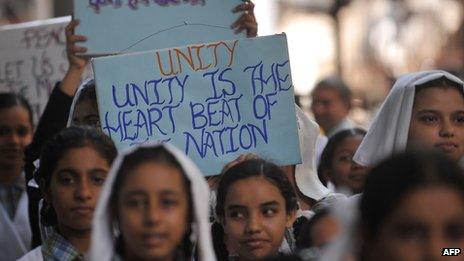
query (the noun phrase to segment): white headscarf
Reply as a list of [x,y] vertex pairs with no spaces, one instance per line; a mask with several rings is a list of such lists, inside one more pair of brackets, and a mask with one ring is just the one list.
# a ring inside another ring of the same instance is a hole
[[76,107],[80,97],[84,90],[85,90],[95,85],[95,82],[93,78],[89,78],[81,83],[81,84],[76,92],[75,96],[74,96],[73,100],[68,117],[66,127],[70,127],[72,124],[75,108]]
[[406,148],[413,105],[414,101],[415,87],[443,77],[464,87],[464,83],[457,77],[447,72],[439,70],[426,71],[408,74],[401,76],[396,82],[382,105],[371,126],[355,154],[354,159],[358,164],[366,166],[372,166],[384,159],[396,153],[404,151]]
[[180,164],[187,178],[190,180],[193,206],[190,207],[194,213],[194,221],[192,224],[192,234],[197,245],[197,249],[199,254],[199,260],[204,261],[212,261],[216,260],[213,247],[210,229],[209,218],[209,188],[202,174],[195,164],[182,152],[173,146],[168,144],[162,144],[151,142],[129,148],[119,154],[112,166],[104,185],[94,214],[92,232],[91,244],[88,256],[89,260],[100,261],[111,261],[115,254],[113,230],[111,220],[110,197],[116,176],[126,155],[128,155],[140,148],[145,148],[162,147],[175,157]]
[[296,183],[299,189],[304,195],[317,201],[323,198],[329,194],[330,190],[322,184],[318,177],[316,161],[317,156],[316,153],[316,145],[320,132],[319,126],[313,121],[297,106],[296,107],[299,139],[300,141],[300,148],[302,163],[295,166],[295,175]]

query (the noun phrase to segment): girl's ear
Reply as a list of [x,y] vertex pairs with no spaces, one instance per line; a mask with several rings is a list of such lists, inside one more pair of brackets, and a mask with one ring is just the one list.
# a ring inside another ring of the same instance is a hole
[[216,217],[216,221],[223,227],[225,226],[225,221],[223,217]]
[[293,210],[289,213],[287,213],[287,218],[286,227],[288,228],[292,227],[296,219],[296,210]]

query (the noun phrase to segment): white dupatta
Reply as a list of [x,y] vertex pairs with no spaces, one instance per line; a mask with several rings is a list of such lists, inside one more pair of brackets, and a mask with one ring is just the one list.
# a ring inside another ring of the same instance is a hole
[[443,77],[464,87],[464,83],[457,77],[447,72],[439,70],[426,71],[408,74],[401,76],[395,83],[381,107],[366,135],[357,150],[354,156],[354,160],[359,164],[365,166],[372,166],[389,157],[396,153],[404,151],[406,148],[412,110],[414,101],[415,87]]
[[104,185],[94,214],[92,232],[91,244],[88,256],[89,260],[100,261],[107,261],[112,260],[115,255],[115,249],[114,245],[115,239],[113,233],[112,221],[110,216],[111,210],[109,205],[110,197],[116,176],[126,155],[128,155],[140,148],[145,148],[162,146],[171,154],[173,155],[180,164],[185,173],[186,177],[190,180],[193,206],[191,208],[194,213],[194,220],[192,224],[192,232],[198,253],[200,261],[212,261],[216,260],[212,242],[209,219],[209,188],[202,174],[196,165],[180,150],[169,144],[163,144],[151,142],[129,148],[118,155],[113,164]]
[[320,132],[319,126],[313,121],[297,106],[296,108],[298,128],[298,132],[300,143],[300,151],[302,160],[302,164],[297,164],[295,168],[295,177],[296,183],[300,191],[306,196],[317,201],[332,193],[329,189],[322,184],[318,177],[316,160],[317,158],[316,145]]

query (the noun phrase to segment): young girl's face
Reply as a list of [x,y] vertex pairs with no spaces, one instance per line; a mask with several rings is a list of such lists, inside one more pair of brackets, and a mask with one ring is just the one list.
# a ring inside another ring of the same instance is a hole
[[127,173],[118,196],[118,222],[124,241],[124,250],[129,260],[135,259],[152,260],[173,260],[177,249],[181,244],[189,225],[188,221],[189,205],[187,190],[182,174],[178,169],[162,164],[151,162],[147,162],[139,165]]
[[367,176],[367,168],[361,166],[355,163],[354,163],[352,159],[356,151],[362,140],[363,136],[358,135],[345,138],[338,146],[335,150],[331,165],[329,176],[330,180],[338,187],[345,187],[351,190],[356,193],[361,192],[364,186],[365,180]]
[[85,99],[81,101],[79,101],[76,105],[76,106],[73,117],[73,125],[77,125],[78,126],[80,125],[96,127],[96,128],[100,127],[100,119],[98,113],[98,106],[96,102],[96,101],[89,99]]
[[455,88],[426,88],[418,93],[415,97],[408,137],[408,147],[413,146],[419,146],[433,149],[437,149],[443,152],[455,160],[459,160],[464,155],[464,99],[461,92]]
[[311,247],[322,248],[330,244],[340,235],[341,231],[341,225],[339,220],[335,217],[329,214],[316,222],[313,226],[310,232],[310,236],[312,244]]
[[70,149],[58,160],[55,170],[52,174],[50,188],[46,195],[47,201],[52,204],[56,213],[58,221],[58,227],[62,233],[66,230],[83,231],[90,232],[91,228],[91,222],[100,192],[110,167],[109,162],[90,146],[85,147]]
[[15,106],[8,108],[0,109],[0,164],[3,166],[14,165],[19,166],[23,166],[24,150],[27,145],[32,141],[33,129],[28,111],[28,110],[21,106]]
[[371,260],[442,260],[442,252],[444,248],[464,248],[464,200],[461,192],[449,187],[443,186],[432,186],[418,189],[406,194],[380,228],[379,233],[372,248],[369,249]]
[[278,187],[263,177],[250,177],[250,178],[239,180],[230,185],[225,199],[224,208],[225,217],[223,226],[228,242],[233,245],[241,260],[255,260],[273,256],[277,254],[283,240],[286,227],[290,227],[293,224],[295,213],[286,213],[286,207],[285,200]]

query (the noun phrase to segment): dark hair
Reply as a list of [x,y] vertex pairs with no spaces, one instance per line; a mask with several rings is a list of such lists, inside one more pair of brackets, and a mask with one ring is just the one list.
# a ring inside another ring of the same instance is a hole
[[334,155],[335,151],[342,142],[347,138],[357,136],[366,136],[366,131],[360,128],[354,128],[345,130],[339,132],[330,138],[323,151],[321,155],[320,161],[318,167],[318,176],[321,182],[327,187],[327,181],[323,175],[324,171],[331,169]]
[[430,88],[456,88],[461,94],[464,98],[464,94],[463,85],[451,80],[444,76],[443,76],[439,78],[416,86],[415,91],[415,95],[416,95],[422,91],[422,90]]
[[313,242],[311,233],[317,223],[318,222],[329,215],[329,211],[328,209],[324,209],[318,212],[308,220],[309,219],[306,219],[299,229],[299,231],[297,234],[296,241],[296,245],[297,249],[301,249],[313,247],[314,242]]
[[[125,156],[116,176],[112,189],[110,197],[110,204],[113,220],[117,218],[118,202],[118,195],[121,188],[127,177],[130,173],[133,170],[138,166],[145,163],[152,162],[165,165],[179,170],[183,179],[188,198],[188,204],[189,208],[188,213],[187,222],[192,223],[194,219],[193,214],[193,205],[190,185],[190,181],[186,176],[185,172],[176,158],[165,148],[161,146],[153,147],[139,148],[130,154]],[[193,250],[193,245],[190,239],[191,230],[189,225],[188,230],[184,236],[182,243],[182,258],[187,258],[186,261],[191,257]],[[116,250],[120,255],[124,255],[124,247],[122,235],[116,240]]]
[[0,93],[0,110],[3,109],[7,109],[15,106],[19,106],[22,107],[27,110],[29,116],[29,120],[32,127],[33,125],[33,113],[30,105],[28,101],[22,96],[18,94],[14,93]]
[[273,163],[260,159],[251,159],[242,162],[228,169],[221,177],[217,192],[217,200],[215,212],[218,218],[223,219],[225,214],[224,208],[225,200],[229,189],[232,184],[240,180],[255,177],[264,177],[279,189],[285,201],[286,212],[289,213],[297,209],[297,201],[295,193],[290,183],[282,169]]
[[226,245],[224,239],[225,234],[223,226],[217,221],[213,221],[211,225],[211,231],[213,243],[214,252],[215,252],[217,260],[228,260],[229,256]]
[[85,85],[79,97],[79,101],[90,100],[96,101],[97,100],[95,84],[93,80],[91,80]]
[[352,92],[351,91],[349,87],[343,80],[340,76],[336,75],[332,75],[323,79],[317,83],[312,92],[313,94],[316,90],[323,89],[330,89],[336,91],[339,95],[342,101],[346,104],[351,107]]
[[[104,133],[93,128],[85,127],[74,127],[76,126],[64,129],[48,140],[43,149],[40,158],[40,166],[37,171],[36,176],[37,183],[40,184],[41,191],[44,192],[48,190],[50,186],[52,175],[56,168],[58,162],[70,149],[79,148],[90,146],[104,158],[110,165],[118,153],[113,142]],[[48,206],[42,210],[42,224],[49,226],[53,226],[57,224],[57,218],[52,206]]]
[[416,189],[432,185],[443,185],[457,189],[461,194],[464,200],[464,175],[458,165],[444,155],[436,152],[415,152],[409,151],[395,156],[382,162],[371,171],[367,178],[366,183],[360,204],[360,218],[364,236],[367,242],[375,240],[381,227],[398,204],[407,194]]

